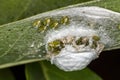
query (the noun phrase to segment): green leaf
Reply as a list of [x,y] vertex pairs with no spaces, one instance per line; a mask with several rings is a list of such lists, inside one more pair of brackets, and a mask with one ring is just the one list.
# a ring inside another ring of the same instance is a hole
[[[120,5],[119,7],[120,3],[119,4],[120,0],[96,0],[97,2],[89,4],[86,5],[89,6],[97,6],[105,8],[118,12],[120,12]],[[85,4],[84,6],[86,6]]]
[[89,0],[58,0],[60,1],[56,0],[32,0],[30,4],[26,10],[27,11],[23,11],[25,12],[18,18],[21,19],[25,18],[31,16],[32,16],[36,14],[48,11],[62,7],[68,6],[69,5],[76,4],[77,2],[77,4],[82,2],[91,1]]
[[66,0],[58,0],[60,1],[54,0],[51,1],[47,0],[42,1],[40,0],[21,0],[23,1],[19,0],[6,0],[8,1],[4,0],[0,0],[0,24],[3,24],[18,20],[18,19],[22,19],[36,14],[50,10],[51,10],[65,6],[72,4],[78,3],[81,2],[90,1],[88,0],[70,0],[72,1]]
[[[26,68],[26,74],[27,80],[37,80],[35,79],[40,80],[102,80],[102,79],[89,69],[87,68],[79,71],[69,72],[65,72],[59,69],[55,66],[50,64],[50,62],[44,61],[45,62],[41,61],[43,62],[37,63],[27,64],[25,70]],[[40,68],[40,63],[41,65],[41,67]],[[42,67],[42,70],[41,72],[41,68]],[[44,77],[43,75],[44,73]]]
[[6,0],[8,1],[4,0],[0,0],[0,24],[4,24],[9,22],[16,21],[17,20],[19,16],[21,16],[24,11],[25,11],[29,4],[31,0],[21,0],[23,1],[19,0]]
[[[35,31],[37,30],[34,30],[31,28],[33,20],[34,19],[25,19],[27,20],[18,21],[20,22],[11,23],[4,25],[0,26],[0,61],[1,59],[0,64],[0,68],[4,68],[10,66],[26,63],[36,61],[42,60],[41,55],[45,55],[41,53],[35,53],[35,49],[31,49],[30,45],[31,45],[34,41],[37,47],[38,42],[42,43],[43,42],[42,37],[44,35],[38,35],[40,34]],[[34,5],[38,2],[40,3],[38,4],[42,4],[39,1],[41,0],[38,0],[35,4],[31,2],[31,3],[33,6],[33,8],[35,8],[39,5],[36,6]],[[47,1],[47,5],[48,4],[50,5],[54,4],[54,0],[51,4],[49,4],[49,1]],[[23,12],[22,11],[21,15],[17,16],[16,19],[21,16]],[[32,13],[30,11],[32,10],[28,10],[28,13]],[[39,38],[40,40],[36,39]],[[31,14],[32,15],[35,13]],[[43,6],[41,5],[39,6]],[[31,7],[30,9],[32,9]],[[77,3],[77,0],[76,1]],[[30,3],[29,4],[30,6]],[[27,11],[27,8],[26,9]],[[12,59],[9,59],[10,58]]]
[[0,80],[15,80],[15,79],[12,73],[9,69],[5,68],[7,69],[0,69]]
[[[32,24],[35,19],[39,19],[39,18],[43,17],[44,14],[50,13],[51,12],[46,12],[26,19],[11,23],[5,25],[1,25],[0,28],[0,68],[3,68],[11,66],[23,64],[37,61],[44,60],[45,58],[44,54],[45,55],[44,51],[45,49],[44,44],[43,46],[38,45],[40,44],[43,44],[44,41],[43,36],[44,38],[44,34],[40,34],[37,30],[32,27]],[[99,6],[120,12],[120,5],[119,7],[120,0],[116,0],[112,1],[110,0],[105,0],[97,1],[99,0],[95,0],[93,1],[92,1],[85,3],[74,5],[72,7],[76,6],[80,6],[95,5]],[[116,49],[120,48],[120,31],[118,30],[114,30],[118,33],[117,34],[113,34],[116,39],[116,43],[111,47],[107,47],[106,50],[108,49],[108,50],[112,49]],[[58,9],[57,10],[65,9],[65,6],[64,8]],[[34,43],[34,47],[30,47],[33,45]],[[55,9],[53,12],[53,14],[55,10],[56,11]],[[40,51],[35,51],[38,50]],[[66,8],[68,8],[67,6]],[[39,46],[39,48],[37,47]]]
[[25,70],[26,80],[45,80],[44,75],[42,72],[42,69],[39,63],[37,61],[36,63],[32,63],[28,64],[25,65]]

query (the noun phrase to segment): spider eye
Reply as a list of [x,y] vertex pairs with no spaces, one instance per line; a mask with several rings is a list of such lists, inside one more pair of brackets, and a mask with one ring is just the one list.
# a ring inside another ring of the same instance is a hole
[[48,42],[48,47],[47,47],[50,52],[57,54],[61,51],[62,48],[64,48],[64,43],[63,45],[62,41],[58,40],[54,40],[56,41],[53,41],[49,43]]

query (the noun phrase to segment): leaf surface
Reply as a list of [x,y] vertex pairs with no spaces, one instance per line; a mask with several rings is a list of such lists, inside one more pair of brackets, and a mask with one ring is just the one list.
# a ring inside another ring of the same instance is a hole
[[[44,13],[36,15],[37,16],[33,16],[29,18],[27,18],[22,20],[7,24],[3,25],[0,26],[0,68],[3,68],[11,66],[23,64],[32,62],[44,60],[45,59],[44,54],[45,56],[44,50],[45,52],[45,47],[43,43],[44,41],[43,37],[45,36],[45,35],[38,32],[37,31],[32,25],[34,20],[43,17],[44,14],[52,12],[50,11],[45,13]],[[119,7],[120,0],[115,0],[113,1],[109,0],[105,0],[97,1],[99,0],[95,0],[93,1],[92,1],[80,4],[72,5],[72,7],[77,6],[92,6],[90,5],[98,6],[110,9],[114,11],[120,12],[120,5]],[[120,30],[118,29],[119,30],[115,30],[115,32],[113,32],[114,38],[115,36],[116,40],[115,45],[114,43],[112,47],[107,47],[106,50],[116,49],[120,48]],[[65,7],[63,8],[52,11],[53,12],[58,10],[65,9]],[[114,34],[116,32],[118,33]],[[33,46],[34,44],[34,48]]]
[[6,0],[8,1],[4,0],[0,0],[0,24],[4,24],[9,22],[16,21],[24,12],[24,10],[25,12],[27,8],[31,1],[32,0],[21,0],[23,1],[19,0]]

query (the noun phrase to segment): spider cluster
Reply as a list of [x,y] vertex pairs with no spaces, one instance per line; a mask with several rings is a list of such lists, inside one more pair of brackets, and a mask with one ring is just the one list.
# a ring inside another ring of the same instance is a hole
[[61,49],[65,48],[66,45],[72,45],[70,46],[74,47],[75,51],[80,52],[78,51],[83,51],[81,50],[86,48],[87,50],[87,47],[91,47],[89,48],[94,49],[96,50],[99,45],[102,45],[99,43],[100,37],[96,35],[93,36],[91,37],[93,38],[86,36],[81,37],[71,36],[67,36],[61,39],[58,39],[48,43],[47,46],[47,48],[48,52],[49,52],[55,55],[60,54],[58,53],[62,50]]
[[69,17],[67,16],[62,16],[62,18],[61,16],[59,20],[58,20],[54,18],[51,17],[42,19],[40,20],[36,20],[33,24],[33,26],[37,28],[39,32],[43,33],[44,32],[48,29],[55,29],[59,27],[59,25],[65,25],[69,24]]

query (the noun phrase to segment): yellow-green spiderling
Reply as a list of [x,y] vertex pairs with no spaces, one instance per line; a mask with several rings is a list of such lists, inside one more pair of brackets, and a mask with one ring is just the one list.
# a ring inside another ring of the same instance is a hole
[[57,54],[62,50],[60,49],[64,48],[64,43],[63,45],[62,41],[58,40],[54,40],[56,41],[53,41],[49,43],[48,44],[48,51],[52,52],[53,53]]
[[59,23],[56,21],[54,21],[51,25],[50,27],[54,29],[58,27]]
[[66,24],[64,25],[69,24],[69,17],[67,16],[63,16],[60,21],[61,24]]
[[43,21],[43,25],[48,26],[50,26],[51,22],[52,24],[52,19],[51,18],[47,18]]
[[33,27],[34,27],[38,28],[41,24],[41,20],[36,20],[35,22],[34,20]]
[[120,24],[118,27],[119,31],[120,29]]
[[76,44],[79,45],[83,44],[88,45],[89,43],[89,39],[86,37],[80,37],[77,41],[76,39]]
[[97,46],[97,42],[95,41],[94,40],[91,46],[91,48],[94,48],[94,50]]
[[97,47],[97,43],[100,39],[100,37],[96,35],[94,35],[93,37],[92,35],[93,42],[91,48],[95,48],[94,49]]
[[94,41],[99,41],[100,39],[100,37],[95,35],[92,37]]
[[38,27],[38,31],[42,33],[46,30],[47,26],[42,25]]
[[77,41],[76,39],[76,44],[79,45],[83,44],[82,43],[82,38],[80,37]]

